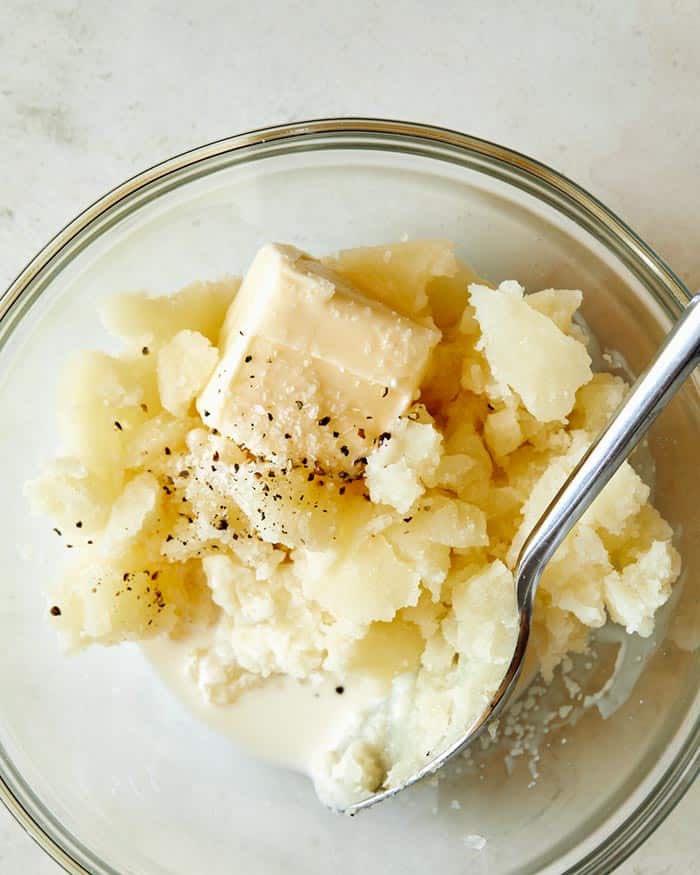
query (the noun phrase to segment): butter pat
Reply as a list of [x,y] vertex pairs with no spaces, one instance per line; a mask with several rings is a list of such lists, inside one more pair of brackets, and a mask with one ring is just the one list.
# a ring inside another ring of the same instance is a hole
[[433,325],[419,323],[362,294],[321,263],[290,246],[268,244],[259,250],[227,315],[223,332],[221,360],[196,404],[203,421],[255,454],[276,462],[312,460],[326,470],[355,473],[374,442],[415,399],[431,353],[441,337]]

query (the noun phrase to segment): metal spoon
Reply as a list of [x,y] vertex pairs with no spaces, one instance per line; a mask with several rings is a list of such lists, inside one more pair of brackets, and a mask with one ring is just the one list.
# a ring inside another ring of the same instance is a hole
[[378,792],[346,808],[344,813],[352,815],[394,795],[440,768],[477,738],[488,722],[499,714],[513,693],[522,668],[530,632],[535,593],[544,567],[573,528],[646,433],[656,418],[700,361],[700,293],[694,296],[647,369],[639,378],[607,426],[583,456],[528,536],[520,552],[515,571],[516,597],[520,620],[518,637],[513,657],[498,689],[486,710],[467,728],[462,736],[401,785]]

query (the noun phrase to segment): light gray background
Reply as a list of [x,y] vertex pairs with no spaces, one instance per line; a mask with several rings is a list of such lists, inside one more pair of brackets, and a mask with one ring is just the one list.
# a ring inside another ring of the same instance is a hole
[[[457,128],[520,149],[572,176],[622,215],[675,269],[694,290],[700,283],[700,0],[612,2],[470,0],[421,2],[233,0],[120,0],[61,0],[0,0],[0,286],[4,287],[54,232],[87,204],[130,175],[170,155],[211,140],[259,126],[321,116],[368,115],[410,119]],[[700,783],[696,784],[674,814],[619,871],[625,875],[684,875],[698,870]],[[0,807],[0,874],[52,875],[58,871]]]

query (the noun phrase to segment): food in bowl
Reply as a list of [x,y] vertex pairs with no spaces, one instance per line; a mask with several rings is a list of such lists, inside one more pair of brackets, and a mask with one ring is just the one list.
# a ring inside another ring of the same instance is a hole
[[[267,244],[258,252],[245,278],[196,284],[166,298],[126,293],[110,302],[104,324],[125,343],[122,353],[80,352],[67,369],[61,396],[62,453],[50,470],[30,486],[32,496],[70,552],[68,567],[51,594],[50,615],[69,646],[160,641],[160,656],[211,709],[255,716],[254,702],[276,697],[312,744],[293,764],[310,772],[322,801],[337,809],[402,782],[464,731],[489,703],[512,656],[517,630],[513,569],[525,536],[627,390],[622,378],[592,371],[585,330],[575,320],[582,292],[548,289],[528,294],[513,280],[491,288],[456,258],[452,244],[440,240],[355,249],[319,261],[289,246]],[[630,465],[625,463],[549,564],[538,590],[531,646],[545,681],[567,653],[585,650],[589,632],[611,619],[633,633],[650,635],[656,610],[667,600],[681,566],[668,526],[649,501],[650,489]],[[281,745],[290,729],[277,727]]]

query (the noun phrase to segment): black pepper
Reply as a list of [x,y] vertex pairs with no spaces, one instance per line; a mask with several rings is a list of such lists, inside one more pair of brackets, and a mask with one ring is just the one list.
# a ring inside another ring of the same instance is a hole
[[330,416],[325,416],[318,420],[318,425],[321,426],[326,426],[329,424],[331,419]]
[[142,355],[146,356],[149,355],[150,351],[147,345],[142,348]]
[[115,428],[120,431],[124,430],[120,422],[115,420],[114,423]]
[[344,693],[344,687],[341,685],[340,685],[335,688],[335,692],[340,695]]
[[57,606],[52,606],[50,610],[50,614],[55,617],[61,616],[62,613],[60,608]]

